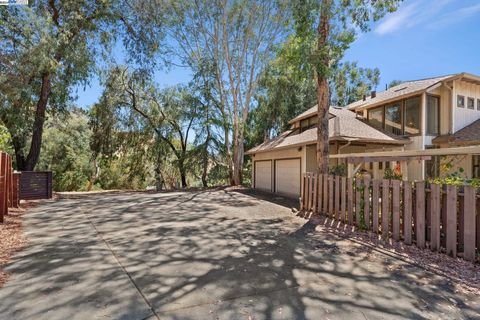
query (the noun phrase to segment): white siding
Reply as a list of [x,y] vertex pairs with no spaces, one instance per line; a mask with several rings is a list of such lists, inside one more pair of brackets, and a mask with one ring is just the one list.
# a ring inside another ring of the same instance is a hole
[[[455,113],[454,130],[455,132],[467,126],[480,118],[480,112],[477,108],[477,99],[480,99],[480,86],[470,83],[463,81],[456,80],[458,81],[454,81],[454,103],[453,108],[455,108]],[[465,108],[457,108],[457,95],[461,95],[465,97]],[[469,97],[474,98],[475,100],[475,108],[472,110],[467,107]]]

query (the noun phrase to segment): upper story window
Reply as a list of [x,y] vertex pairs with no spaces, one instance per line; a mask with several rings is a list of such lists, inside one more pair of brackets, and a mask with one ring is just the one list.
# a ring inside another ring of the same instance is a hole
[[405,101],[404,122],[404,126],[405,134],[415,135],[420,133],[420,122],[421,117],[420,110],[420,97],[414,97]]
[[474,98],[469,97],[467,101],[467,108],[470,109],[474,110],[475,108],[475,102]]
[[465,97],[461,95],[457,95],[457,107],[462,108],[466,107],[465,106]]
[[440,101],[439,97],[435,96],[429,96],[431,95],[427,96],[426,119],[426,133],[429,135],[435,135],[439,134],[439,130],[440,120],[439,116],[440,114]]
[[473,160],[473,178],[480,178],[480,155],[474,155],[472,156]]
[[388,132],[399,135],[405,134],[410,135],[415,135],[420,133],[420,128],[421,118],[420,109],[421,101],[420,97],[414,97],[388,105],[374,108],[368,110],[368,121],[371,125],[383,129]]
[[402,114],[400,102],[395,104],[385,106],[385,127],[384,127],[386,131],[397,135],[401,135],[402,133]]
[[318,117],[316,116],[308,118],[307,118],[300,121],[300,132],[303,132],[313,127],[318,121]]
[[480,112],[480,99],[477,99],[477,110],[479,110]]

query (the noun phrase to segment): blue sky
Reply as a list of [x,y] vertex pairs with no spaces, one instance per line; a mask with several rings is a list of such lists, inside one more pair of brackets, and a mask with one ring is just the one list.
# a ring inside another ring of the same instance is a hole
[[[390,14],[374,25],[371,32],[361,35],[348,51],[345,57],[345,61],[357,61],[360,67],[379,67],[381,74],[381,82],[377,90],[382,91],[391,80],[410,80],[461,72],[468,72],[480,75],[480,0],[405,0],[397,12]],[[169,72],[161,71],[156,72],[156,81],[163,87],[189,81],[190,77],[189,71],[182,68],[175,68]],[[97,80],[92,78],[91,84],[84,91],[82,87],[77,89],[78,100],[77,105],[85,108],[97,101],[102,89]]]

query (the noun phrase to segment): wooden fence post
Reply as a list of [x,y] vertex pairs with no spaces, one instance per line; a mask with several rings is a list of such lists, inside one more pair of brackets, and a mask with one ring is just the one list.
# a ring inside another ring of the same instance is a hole
[[374,179],[372,183],[372,216],[373,232],[378,233],[379,231],[379,213],[380,191],[380,181],[375,179]]
[[335,215],[335,219],[340,220],[340,176],[335,176]]
[[353,184],[354,183],[353,178],[347,178],[347,187],[348,195],[347,193],[348,203],[348,221],[347,223],[353,226],[354,225],[353,218],[353,205],[354,201]]
[[398,180],[393,180],[392,183],[392,236],[395,241],[399,241],[400,239],[400,181]]
[[346,177],[342,177],[341,180],[342,185],[341,188],[341,221],[346,222],[347,220],[347,179]]
[[367,230],[371,230],[370,217],[370,177],[366,176],[364,178],[364,195],[363,193],[364,201],[364,214],[365,226]]
[[329,211],[328,205],[329,191],[328,178],[328,174],[323,174],[323,184],[324,188],[323,195],[323,210],[325,215],[328,215],[328,209]]
[[328,205],[328,213],[331,218],[335,217],[334,216],[334,177],[330,175],[328,175],[329,186]]
[[355,219],[357,228],[359,228],[361,224],[361,202],[362,196],[361,191],[360,189],[362,184],[362,180],[361,178],[357,176],[355,180]]

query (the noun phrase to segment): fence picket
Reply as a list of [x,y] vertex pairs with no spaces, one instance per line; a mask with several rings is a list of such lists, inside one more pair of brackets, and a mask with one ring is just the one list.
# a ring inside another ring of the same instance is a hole
[[340,220],[344,222],[348,221],[347,220],[347,214],[346,210],[347,202],[347,178],[342,176],[341,181],[341,216]]
[[382,238],[387,239],[389,236],[389,222],[390,208],[389,201],[390,181],[385,179],[382,182],[382,209],[381,213],[382,223]]
[[404,231],[403,229],[404,240],[405,244],[410,245],[412,242],[412,186],[410,182],[404,180],[403,187],[403,211],[404,209],[403,221]]
[[372,185],[372,222],[373,226],[372,227],[373,232],[378,233],[379,231],[379,211],[380,195],[379,191],[380,187],[380,181],[378,180],[373,180]]
[[476,257],[475,256],[475,229],[476,223],[475,219],[476,215],[476,190],[471,186],[464,186],[464,250],[464,259],[474,262]]
[[370,215],[370,177],[366,176],[364,178],[364,214],[365,226],[367,230],[371,230]]
[[324,188],[323,201],[323,210],[325,214],[328,214],[328,192],[329,194],[328,187],[328,176],[329,175],[325,174],[323,176],[324,185],[323,183]]
[[312,210],[315,212],[318,212],[317,196],[318,194],[318,174],[316,173],[314,173],[313,178],[314,183],[313,194],[313,206]]
[[335,208],[335,219],[340,220],[340,176],[335,176],[335,198],[334,202]]
[[440,213],[441,193],[440,185],[436,184],[431,184],[430,188],[431,192],[430,200],[430,242],[431,250],[436,251],[440,251]]
[[395,241],[399,241],[400,239],[400,181],[398,180],[392,180],[392,236]]
[[348,202],[348,219],[347,223],[351,225],[354,225],[353,220],[353,207],[354,199],[353,186],[353,182],[352,178],[347,178],[347,188],[348,192],[347,196]]
[[456,258],[457,252],[457,189],[455,185],[446,185],[446,218],[447,222],[446,227],[446,253]]
[[355,179],[355,211],[354,209],[355,217],[355,225],[358,227],[356,228],[360,227],[361,223],[361,201],[362,199],[360,190],[362,182],[360,178],[356,178],[358,179]]
[[425,186],[423,181],[421,181],[416,183],[416,189],[415,187],[416,197],[416,206],[415,215],[416,219],[415,232],[416,243],[417,247],[421,248],[425,248]]
[[329,175],[328,177],[329,185],[329,205],[328,203],[329,215],[330,217],[334,217],[334,177]]

